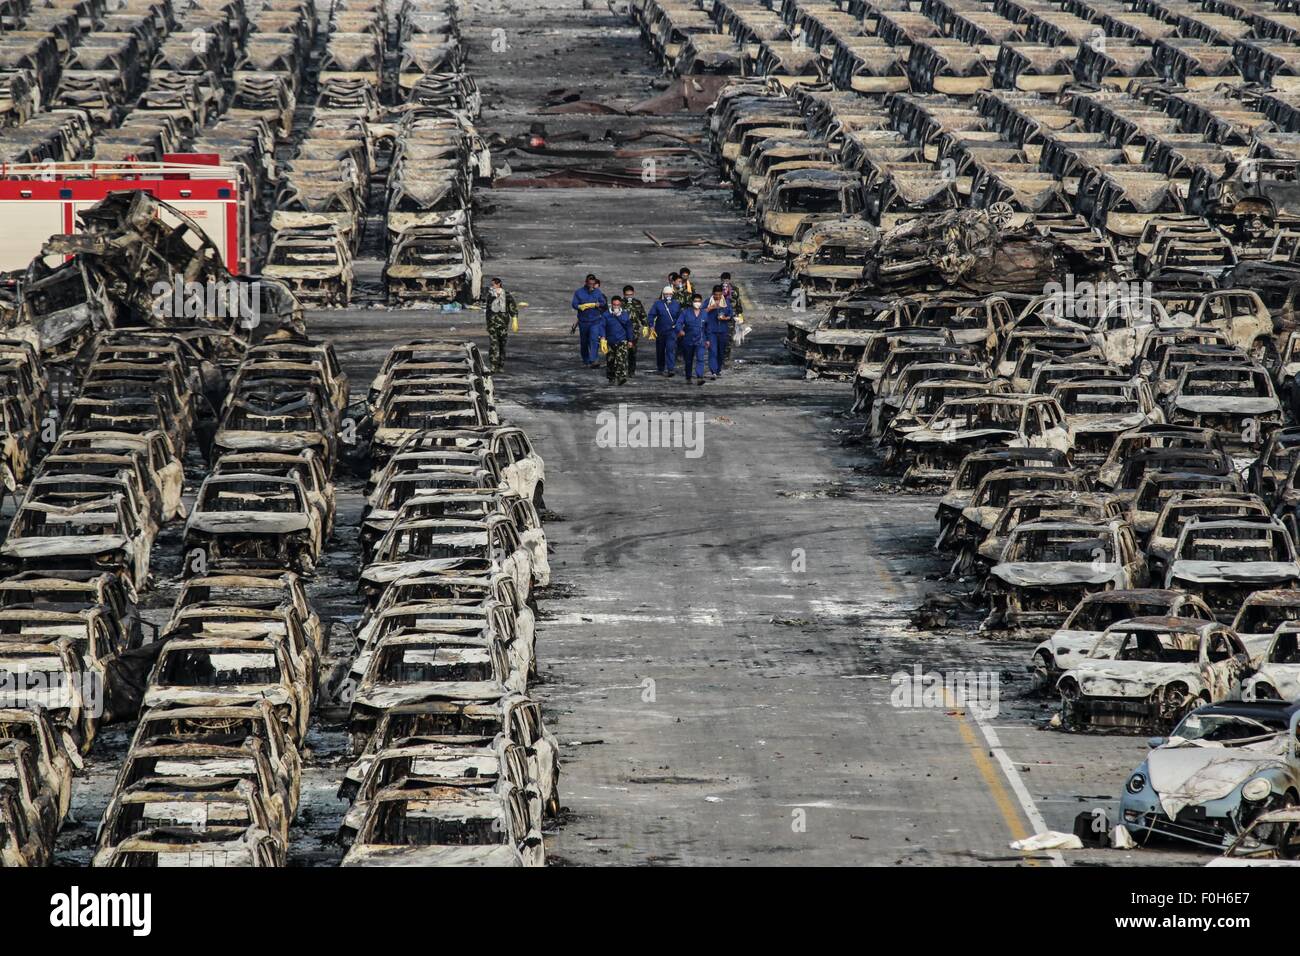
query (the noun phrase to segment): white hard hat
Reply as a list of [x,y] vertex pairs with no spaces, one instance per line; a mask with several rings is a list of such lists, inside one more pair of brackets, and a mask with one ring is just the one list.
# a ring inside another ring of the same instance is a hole
[[674,289],[672,285],[667,285],[663,287],[662,292],[664,294],[674,294]]

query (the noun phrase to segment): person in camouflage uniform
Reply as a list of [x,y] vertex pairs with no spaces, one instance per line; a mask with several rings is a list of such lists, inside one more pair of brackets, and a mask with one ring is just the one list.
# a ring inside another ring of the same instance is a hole
[[598,320],[597,332],[602,343],[607,347],[606,366],[609,384],[625,385],[627,381],[628,373],[628,346],[632,333],[632,324],[621,297],[615,295],[610,301],[609,307]]
[[[736,324],[744,323],[744,306],[741,291],[733,281],[730,272],[722,272],[720,276],[723,294],[732,311]],[[728,360],[730,355],[734,333],[726,339],[721,359],[724,366]]]
[[631,337],[628,343],[627,355],[629,376],[634,375],[636,371],[637,359],[637,347],[640,339],[648,336],[649,332],[646,309],[642,302],[635,296],[634,286],[628,285],[623,288],[623,303],[631,324]]
[[492,372],[498,372],[503,370],[506,353],[507,339],[512,323],[518,318],[518,308],[513,296],[505,290],[501,279],[493,277],[485,297],[485,308],[487,332],[489,337],[489,364]]
[[669,275],[669,283],[673,286],[674,292],[674,296],[679,306],[684,307],[690,305],[691,301],[691,296],[687,289],[687,285],[679,273],[674,272]]

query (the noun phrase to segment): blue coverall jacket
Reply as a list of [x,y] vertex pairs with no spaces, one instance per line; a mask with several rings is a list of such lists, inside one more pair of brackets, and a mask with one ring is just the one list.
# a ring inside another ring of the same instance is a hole
[[584,285],[575,292],[570,306],[577,312],[577,319],[582,324],[589,324],[598,320],[605,309],[607,304],[605,294],[599,289],[588,290]]
[[599,289],[588,290],[584,285],[573,294],[572,307],[576,310],[579,329],[579,348],[582,361],[588,365],[598,364],[600,358],[598,345],[600,336],[597,328],[606,307],[606,298]]
[[734,319],[734,314],[730,304],[724,304],[721,308],[706,309],[705,313],[706,317],[704,330],[707,335],[729,335],[732,327],[731,323]]
[[620,315],[614,315],[612,311],[604,311],[601,316],[601,326],[598,334],[611,346],[630,341],[632,337],[632,327],[630,315],[625,309]]
[[704,325],[707,315],[703,307],[697,313],[692,306],[682,308],[678,314],[676,326],[677,332],[684,333],[684,342],[689,345],[702,341],[704,331]]
[[681,307],[675,300],[665,300],[661,298],[654,302],[649,312],[648,319],[658,338],[675,334],[676,320]]

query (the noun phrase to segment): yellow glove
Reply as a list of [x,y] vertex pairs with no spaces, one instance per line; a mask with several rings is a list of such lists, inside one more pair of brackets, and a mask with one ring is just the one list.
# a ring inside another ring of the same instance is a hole
[[511,323],[511,332],[519,332],[519,320],[517,315],[513,315]]
[[657,336],[655,331],[653,327],[649,329],[648,336],[648,340],[656,340]]
[[599,352],[603,355],[608,353],[609,347],[606,339],[601,337],[599,345]]

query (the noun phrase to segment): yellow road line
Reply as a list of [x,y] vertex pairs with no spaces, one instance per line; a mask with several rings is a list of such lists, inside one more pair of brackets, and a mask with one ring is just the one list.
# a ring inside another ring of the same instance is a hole
[[[1022,840],[1031,835],[1014,800],[1008,790],[998,769],[990,758],[985,747],[970,724],[964,709],[959,707],[949,691],[945,690],[945,700],[956,719],[959,732],[1005,823],[1013,841]],[[1027,857],[1025,861],[1029,866],[1039,866],[1039,860]]]

